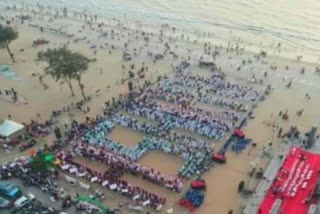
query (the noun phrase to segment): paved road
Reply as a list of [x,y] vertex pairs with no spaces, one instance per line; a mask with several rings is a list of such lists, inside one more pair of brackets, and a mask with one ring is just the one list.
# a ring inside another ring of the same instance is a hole
[[[34,187],[30,187],[24,186],[23,185],[21,181],[17,179],[11,179],[10,181],[18,185],[22,190],[23,194],[31,193],[34,195],[35,195],[36,200],[40,201],[43,204],[48,207],[50,207],[54,208],[58,210],[61,210],[62,204],[62,202],[61,201],[53,203],[50,199],[50,195],[43,192],[38,188]],[[70,214],[76,214],[76,210],[75,207],[73,207],[67,210],[62,210],[62,211],[67,213]],[[1,210],[0,212],[1,214],[10,213],[10,211],[6,210]]]

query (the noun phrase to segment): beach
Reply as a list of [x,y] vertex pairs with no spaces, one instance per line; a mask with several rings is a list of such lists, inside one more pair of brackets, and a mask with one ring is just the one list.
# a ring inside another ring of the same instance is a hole
[[[70,1],[59,0],[55,1],[41,1],[41,4],[56,7],[64,7],[62,5],[73,8],[79,11],[89,8],[91,12],[106,17],[120,17],[124,19],[139,21],[145,17],[148,21],[143,24],[150,27],[159,26],[163,23],[174,24],[179,31],[191,34],[198,38],[205,37],[214,39],[217,43],[226,44],[230,41],[237,42],[250,51],[259,51],[263,48],[274,55],[295,58],[300,55],[304,55],[304,61],[317,62],[319,58],[318,53],[319,41],[317,38],[318,31],[316,25],[319,19],[317,12],[319,8],[316,0],[310,0],[303,2],[298,2],[292,3],[290,0],[261,2],[252,0],[244,2],[232,0],[227,0],[220,2],[202,0],[194,7],[193,0],[185,1],[167,1],[157,0],[149,1],[143,0],[138,3],[127,0],[118,1],[114,0],[105,1],[101,0],[93,0],[82,2],[75,0]],[[24,4],[31,4],[35,5],[38,2],[34,0],[26,0]],[[282,50],[280,54],[276,51],[278,43],[282,43]]]
[[[259,89],[270,84],[272,89],[270,94],[254,108],[252,117],[243,129],[247,137],[251,138],[258,146],[240,153],[227,152],[227,165],[215,165],[201,176],[208,182],[204,204],[196,212],[203,214],[215,213],[220,214],[226,213],[231,209],[236,211],[245,200],[240,197],[237,190],[239,181],[245,180],[250,188],[255,188],[259,180],[247,177],[251,169],[250,164],[266,144],[272,140],[273,146],[271,155],[276,154],[280,147],[281,139],[276,137],[275,127],[283,127],[283,134],[292,126],[296,126],[305,133],[313,126],[317,124],[320,113],[316,108],[320,103],[320,95],[319,74],[315,73],[317,57],[314,53],[318,51],[318,41],[312,40],[317,32],[310,32],[310,38],[298,39],[301,44],[261,33],[264,44],[260,46],[260,42],[252,43],[253,38],[244,33],[246,28],[239,30],[233,29],[238,23],[226,30],[216,31],[217,26],[205,32],[213,32],[214,35],[203,36],[201,26],[195,35],[193,27],[184,31],[184,24],[177,24],[177,31],[172,30],[174,25],[160,25],[168,22],[164,18],[161,22],[144,20],[139,23],[135,21],[140,16],[113,18],[98,16],[96,21],[93,14],[89,25],[82,17],[74,16],[71,8],[67,17],[60,15],[54,18],[55,10],[46,8],[40,13],[32,12],[39,10],[37,6],[31,6],[20,9],[12,9],[13,4],[3,1],[1,5],[1,16],[5,18],[0,23],[5,25],[7,20],[22,14],[33,16],[32,20],[21,23],[17,18],[9,24],[19,32],[19,38],[10,45],[18,63],[11,63],[10,58],[4,48],[0,53],[0,65],[8,65],[15,74],[16,79],[0,74],[0,90],[14,88],[24,102],[14,103],[0,98],[0,119],[7,119],[10,114],[11,119],[21,123],[28,123],[32,120],[44,121],[52,115],[52,111],[68,106],[81,100],[80,90],[75,90],[76,96],[71,98],[67,85],[56,82],[47,75],[42,80],[49,87],[44,87],[39,80],[39,74],[43,73],[44,64],[35,60],[39,51],[66,45],[72,50],[79,52],[95,60],[83,77],[83,83],[87,95],[91,97],[91,101],[85,104],[84,108],[90,107],[88,114],[74,109],[64,112],[54,120],[58,125],[71,124],[72,119],[82,121],[87,117],[94,117],[102,112],[104,103],[118,97],[122,90],[128,91],[126,77],[131,64],[135,65],[135,73],[142,65],[148,67],[144,79],[135,81],[134,87],[138,88],[146,80],[156,83],[159,76],[172,75],[174,68],[183,60],[188,60],[192,63],[194,75],[198,73],[204,76],[210,76],[211,72],[197,67],[200,56],[204,53],[204,42],[207,41],[220,52],[214,62],[227,75],[226,79]],[[184,161],[180,158],[157,151],[149,153],[138,162],[173,176]],[[126,174],[125,179],[154,192],[167,196],[167,203],[161,213],[172,206],[177,214],[188,212],[177,205],[182,193],[172,192]],[[116,127],[108,136],[114,140],[129,146],[138,144],[144,134],[140,131]],[[164,55],[164,59],[155,62],[149,53],[162,53],[165,48],[165,41],[169,43],[172,51],[179,56],[178,59],[169,54]],[[143,10],[149,5],[145,2],[138,6],[125,2],[114,3],[113,9],[122,3],[133,9],[127,11]],[[49,44],[33,47],[31,42],[39,37],[49,40]],[[179,12],[184,11],[182,17],[191,17],[196,20],[197,14],[182,8]],[[116,207],[121,197],[116,196],[113,200],[104,202],[111,207]],[[133,56],[133,61],[123,61],[122,54],[127,51]],[[223,143],[205,137],[208,142],[215,144],[215,149],[219,150]],[[265,168],[270,159],[264,156],[257,167]],[[284,121],[278,115],[280,111],[288,113],[289,119]],[[156,10],[161,12],[168,11],[173,15],[176,11],[165,10],[164,4],[162,11],[155,8],[150,9],[150,13]],[[261,50],[268,51],[267,57],[257,58]],[[264,23],[255,23],[269,29],[275,27]],[[145,42],[142,32],[148,34],[150,41]],[[262,80],[263,84],[251,81],[253,77],[257,80]],[[303,113],[300,117],[295,113],[303,108]],[[200,19],[206,23],[213,18],[202,15],[209,20]],[[304,55],[303,61],[295,59],[299,55]],[[90,1],[96,7],[102,2]],[[208,12],[204,6],[196,10]],[[169,4],[178,4],[171,8],[180,6],[179,2]],[[290,88],[286,87],[289,82],[293,83]],[[4,9],[5,5],[9,5],[10,9]],[[282,44],[281,48],[277,47],[278,42]],[[306,99],[307,93],[312,99]],[[42,33],[39,26],[45,29]],[[115,32],[111,37],[111,29]],[[302,36],[298,32],[295,37]],[[103,27],[98,25],[103,22]],[[190,185],[190,180],[185,184]],[[311,10],[317,8],[305,8]],[[301,73],[302,68],[306,71]]]

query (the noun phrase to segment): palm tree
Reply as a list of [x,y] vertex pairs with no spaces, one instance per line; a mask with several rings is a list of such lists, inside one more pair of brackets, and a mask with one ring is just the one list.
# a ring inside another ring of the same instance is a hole
[[15,64],[15,60],[14,55],[11,51],[9,47],[9,45],[12,41],[17,39],[18,37],[18,32],[16,32],[13,28],[8,26],[6,27],[0,25],[0,48],[6,48],[10,57]]

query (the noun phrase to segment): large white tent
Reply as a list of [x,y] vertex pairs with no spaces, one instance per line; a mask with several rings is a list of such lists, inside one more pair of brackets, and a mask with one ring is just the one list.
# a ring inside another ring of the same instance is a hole
[[10,120],[6,120],[1,123],[3,124],[0,124],[0,136],[5,137],[9,137],[19,132],[24,129],[24,125],[20,124]]

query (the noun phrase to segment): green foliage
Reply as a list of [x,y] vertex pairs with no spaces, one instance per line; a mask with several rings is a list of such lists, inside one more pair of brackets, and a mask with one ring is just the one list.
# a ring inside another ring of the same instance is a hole
[[47,51],[38,53],[38,60],[47,62],[48,66],[45,68],[45,72],[53,77],[57,81],[62,79],[66,77],[69,79],[77,79],[87,70],[90,60],[84,56],[78,53],[74,53],[69,50],[65,47],[61,48],[49,49]]
[[7,27],[0,25],[0,48],[6,48],[13,62],[15,62],[14,55],[11,51],[9,47],[9,45],[12,41],[17,39],[18,37],[18,32],[17,32],[11,27],[7,26]]
[[0,26],[0,47],[5,47],[9,45],[11,41],[16,40],[18,37],[18,32],[16,32],[13,28],[8,26],[9,27],[5,27],[1,25]]
[[50,49],[43,52],[38,52],[38,60],[43,61],[48,63],[48,66],[44,69],[46,74],[50,75],[55,81],[61,81],[62,83],[66,82],[69,86],[73,94],[71,83],[73,79],[77,81],[82,92],[83,92],[83,87],[81,87],[81,77],[84,72],[88,69],[88,65],[91,60],[79,53],[72,52],[65,47],[60,48]]
[[32,169],[36,171],[45,172],[50,168],[54,166],[52,155],[53,154],[47,153],[41,153],[33,158],[31,163]]

